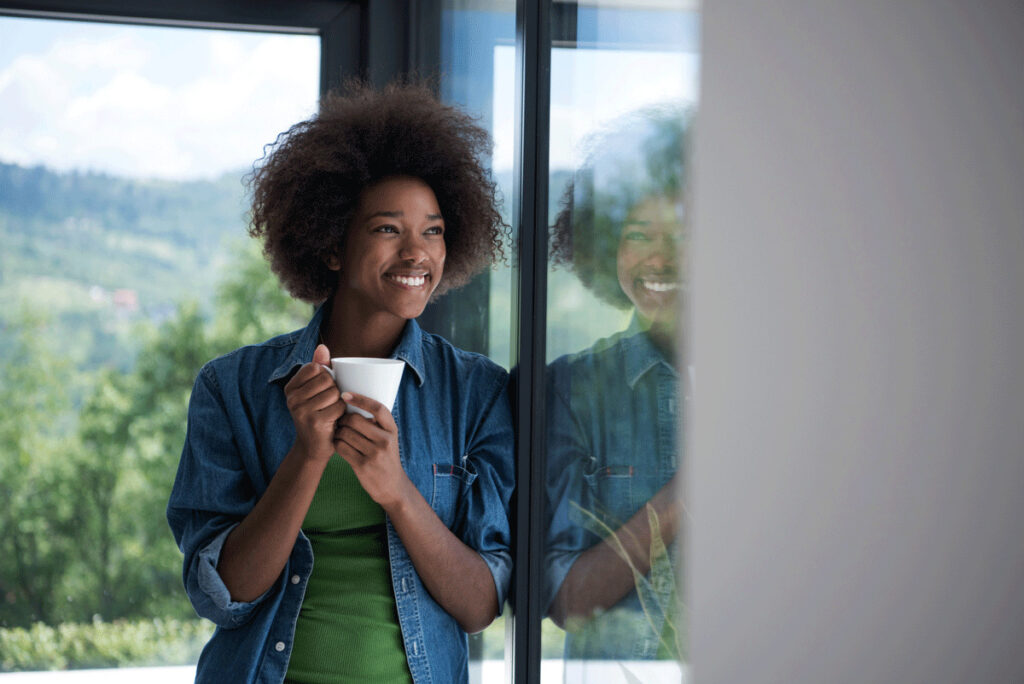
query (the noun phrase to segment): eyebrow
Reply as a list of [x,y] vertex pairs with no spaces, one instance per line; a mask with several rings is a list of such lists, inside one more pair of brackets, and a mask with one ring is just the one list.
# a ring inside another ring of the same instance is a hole
[[[366,221],[377,217],[400,218],[404,218],[404,212],[400,211],[379,211],[367,216]],[[429,220],[444,220],[441,214],[427,214],[426,217]]]

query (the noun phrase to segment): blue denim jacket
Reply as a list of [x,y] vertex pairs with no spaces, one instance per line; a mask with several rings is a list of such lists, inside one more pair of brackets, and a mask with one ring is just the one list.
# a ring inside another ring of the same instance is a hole
[[[272,588],[252,602],[233,602],[216,568],[226,535],[251,511],[294,442],[295,431],[282,389],[292,374],[312,357],[325,307],[319,308],[307,328],[235,351],[204,365],[196,380],[189,406],[187,436],[166,515],[184,558],[183,583],[197,613],[218,625],[198,662],[196,682],[284,682],[295,626],[314,559],[309,539],[300,532],[285,568]],[[504,603],[511,571],[508,503],[513,487],[513,436],[506,372],[485,357],[460,350],[440,337],[423,332],[415,321],[409,321],[392,356],[407,363],[393,413],[399,432],[400,458],[405,471],[443,522],[469,546],[479,552],[493,574],[500,608]],[[468,639],[455,620],[429,596],[390,520],[386,524],[392,584],[410,672],[416,684],[466,682],[468,677]]]
[[[679,374],[661,354],[634,317],[628,329],[596,343],[584,351],[560,357],[549,365],[547,378],[548,512],[545,606],[549,604],[578,556],[625,522],[649,500],[675,473],[681,457],[676,428],[679,410]],[[648,659],[656,657],[673,598],[673,544],[649,575],[615,606],[566,636],[566,658]]]

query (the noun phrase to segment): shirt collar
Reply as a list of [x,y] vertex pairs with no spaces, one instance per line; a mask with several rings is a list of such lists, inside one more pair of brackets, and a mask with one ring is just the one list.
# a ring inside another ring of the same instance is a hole
[[407,366],[415,373],[418,386],[422,386],[426,380],[423,349],[424,341],[424,335],[416,320],[410,319],[406,324],[398,344],[390,357],[404,360]]
[[627,382],[632,390],[642,377],[659,364],[663,364],[674,376],[678,376],[677,371],[652,342],[646,328],[640,321],[635,311],[630,323],[622,335],[622,344]]
[[293,346],[292,350],[283,363],[272,372],[268,379],[268,384],[290,377],[297,369],[311,360],[320,335],[320,328],[329,301],[318,306],[312,318],[306,327],[298,333],[298,337]]
[[[268,384],[290,377],[297,369],[311,360],[320,336],[320,328],[329,305],[329,300],[317,308],[308,325],[299,332],[291,352],[283,363],[274,370],[268,379]],[[418,386],[423,386],[425,379],[423,356],[423,333],[415,320],[409,320],[395,349],[390,358],[402,359],[415,373]]]

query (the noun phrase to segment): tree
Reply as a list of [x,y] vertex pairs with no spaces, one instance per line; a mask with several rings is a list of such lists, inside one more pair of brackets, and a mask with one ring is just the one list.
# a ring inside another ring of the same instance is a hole
[[220,282],[215,300],[216,314],[213,322],[211,336],[215,347],[222,353],[246,344],[253,344],[304,325],[311,314],[310,306],[290,297],[281,287],[262,255],[257,241],[249,240],[234,247],[234,257],[226,275]]
[[214,356],[302,325],[309,312],[306,306],[295,302],[282,293],[257,248],[252,243],[237,247],[230,268],[218,290],[212,323],[206,320],[196,300],[182,301],[172,317],[159,326],[143,326],[138,334],[143,341],[131,373],[111,371],[101,374],[79,417],[79,440],[82,446],[74,466],[76,502],[89,547],[82,549],[78,581],[81,605],[108,619],[150,615],[185,617],[191,613],[180,584],[180,556],[165,521],[165,509],[185,435],[188,399],[199,368]]
[[14,316],[18,326],[6,358],[0,365],[0,488],[0,601],[1,626],[24,625],[36,620],[58,621],[64,612],[61,597],[64,571],[73,553],[71,539],[74,517],[69,495],[72,484],[66,455],[74,449],[73,439],[66,436],[73,417],[66,386],[71,373],[66,363],[49,349],[48,323],[45,318],[23,309]]
[[[11,340],[0,365],[0,502],[0,626],[26,626],[33,622],[89,621],[95,614],[106,620],[145,616],[190,617],[192,613],[180,583],[181,558],[166,523],[165,509],[184,440],[188,399],[199,367],[218,354],[302,326],[310,314],[309,306],[291,300],[280,289],[254,242],[238,246],[214,299],[214,312],[208,321],[196,299],[181,302],[172,316],[160,325],[142,323],[135,334],[141,346],[129,373],[113,367],[93,372],[71,372],[71,363],[46,345],[55,337],[53,323],[23,311],[3,336]],[[77,411],[73,396],[84,397]]]

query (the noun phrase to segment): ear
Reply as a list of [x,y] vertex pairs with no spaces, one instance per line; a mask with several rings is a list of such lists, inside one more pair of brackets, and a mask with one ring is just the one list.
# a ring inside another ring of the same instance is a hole
[[325,264],[329,270],[335,271],[339,271],[341,267],[339,256],[336,254],[332,254],[325,259]]

